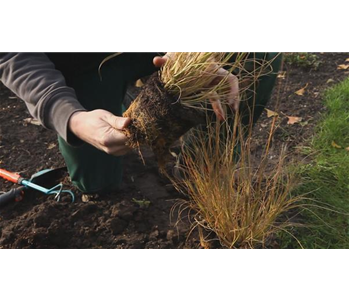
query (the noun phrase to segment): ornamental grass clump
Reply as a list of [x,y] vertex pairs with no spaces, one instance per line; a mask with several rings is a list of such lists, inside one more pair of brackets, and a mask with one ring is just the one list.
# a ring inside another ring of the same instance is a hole
[[271,169],[268,165],[268,155],[273,129],[272,127],[263,157],[258,162],[254,161],[251,152],[251,139],[244,140],[236,128],[240,128],[237,115],[232,128],[228,125],[228,121],[222,124],[212,123],[208,124],[207,131],[194,130],[189,133],[185,143],[183,144],[178,166],[180,176],[170,178],[177,189],[188,196],[189,200],[183,201],[182,205],[189,208],[195,212],[193,227],[199,227],[201,234],[201,241],[203,245],[208,245],[204,232],[214,232],[222,246],[229,248],[253,248],[265,244],[270,236],[280,230],[284,230],[290,224],[285,217],[282,222],[280,217],[290,210],[300,205],[302,196],[292,196],[291,193],[297,184],[296,178],[285,166],[285,148],[281,152],[277,164]]

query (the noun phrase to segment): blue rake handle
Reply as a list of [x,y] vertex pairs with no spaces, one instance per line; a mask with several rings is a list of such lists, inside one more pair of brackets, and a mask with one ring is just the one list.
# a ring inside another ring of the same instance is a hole
[[60,201],[61,195],[63,193],[68,193],[71,197],[72,200],[70,201],[74,202],[75,201],[75,197],[73,193],[69,190],[63,190],[63,184],[59,184],[55,186],[50,189],[47,189],[34,183],[27,180],[22,180],[21,183],[23,185],[34,189],[46,194],[47,195],[56,195],[55,198],[58,201]]

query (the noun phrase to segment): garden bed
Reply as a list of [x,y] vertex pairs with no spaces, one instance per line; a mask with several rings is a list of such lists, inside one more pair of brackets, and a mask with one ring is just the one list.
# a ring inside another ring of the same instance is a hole
[[[124,182],[120,191],[86,200],[75,190],[77,198],[73,204],[67,201],[57,202],[50,196],[39,195],[33,199],[11,204],[0,209],[0,248],[201,248],[197,232],[193,231],[189,236],[190,224],[187,212],[182,213],[179,221],[178,210],[171,211],[180,196],[166,178],[159,173],[153,154],[150,150],[145,149],[142,151],[146,166],[136,152],[125,156]],[[303,159],[298,146],[306,145],[308,139],[312,136],[314,127],[324,109],[322,97],[323,90],[348,77],[349,71],[336,68],[349,57],[349,53],[316,53],[319,65],[302,66],[295,62],[285,65],[284,73],[280,73],[272,100],[268,105],[268,109],[279,112],[281,123],[275,134],[269,158],[271,165],[277,162],[277,157],[281,147],[284,143],[288,144],[288,151],[290,158]],[[55,134],[30,122],[30,116],[24,104],[1,85],[0,90],[0,167],[20,173],[24,177],[28,177],[39,170],[64,166],[64,161],[59,152]],[[254,130],[254,155],[258,158],[261,154],[267,138],[270,120],[264,113]],[[13,185],[0,179],[0,191],[9,191]],[[289,117],[302,118],[293,124],[288,124]],[[68,175],[61,179],[71,189]],[[303,95],[294,93],[305,87]],[[269,247],[277,247],[280,245],[276,242]],[[216,242],[212,247],[221,247]]]

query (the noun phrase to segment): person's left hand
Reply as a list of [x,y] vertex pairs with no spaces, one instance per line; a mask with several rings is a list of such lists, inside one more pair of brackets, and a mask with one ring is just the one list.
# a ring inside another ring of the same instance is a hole
[[[216,85],[227,76],[227,78],[230,89],[227,99],[228,104],[234,111],[238,110],[240,101],[239,96],[239,85],[238,78],[223,68],[219,68],[217,72],[215,77],[210,84],[212,86]],[[218,119],[222,121],[225,119],[224,111],[222,107],[221,99],[219,97],[217,93],[214,93],[210,99],[211,104],[214,111]],[[161,57],[160,56],[154,57],[153,62],[156,67],[162,67],[171,56],[171,52],[168,53]]]
[[108,154],[116,156],[120,156],[124,155],[131,150],[127,145],[127,138],[123,131],[131,122],[131,118],[125,118],[114,115],[108,111],[100,109],[90,111],[80,111],[76,112],[70,117],[68,125],[71,132],[80,139],[105,152]]

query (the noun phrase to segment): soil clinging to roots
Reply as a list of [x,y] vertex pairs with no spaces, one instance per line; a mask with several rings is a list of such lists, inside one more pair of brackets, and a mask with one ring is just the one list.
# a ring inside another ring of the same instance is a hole
[[171,145],[190,129],[196,125],[205,123],[205,113],[199,110],[182,106],[179,100],[179,96],[175,96],[170,94],[165,90],[158,73],[154,73],[143,87],[138,97],[132,103],[123,116],[131,118],[131,123],[124,132],[129,139],[128,145],[133,148],[138,149],[141,144],[145,144],[151,147],[157,159],[160,169],[164,166],[169,156],[169,149]]

